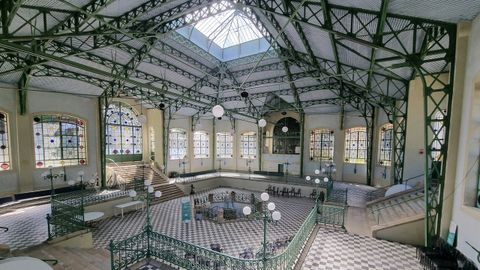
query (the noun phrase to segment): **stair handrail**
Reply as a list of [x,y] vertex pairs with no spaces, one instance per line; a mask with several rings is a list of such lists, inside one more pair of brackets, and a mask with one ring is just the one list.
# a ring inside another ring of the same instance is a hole
[[[384,196],[384,193],[383,194],[379,196],[373,194],[385,192],[389,189],[389,188],[399,184],[392,184],[390,185],[378,188],[374,190],[370,191],[366,194],[367,200],[365,201],[369,202],[377,199]],[[409,181],[416,179],[425,175],[424,172],[423,174],[417,175],[406,179],[402,181],[402,184],[404,184],[406,188]]]
[[398,202],[380,207],[376,208],[371,208],[371,211],[375,218],[375,212],[377,213],[376,217],[377,221],[377,226],[379,223],[379,221],[381,213],[380,211],[385,209],[394,207],[394,206],[398,205],[411,201],[415,200],[424,196],[423,192],[422,195],[417,195],[413,197],[407,198],[409,199],[404,199]]

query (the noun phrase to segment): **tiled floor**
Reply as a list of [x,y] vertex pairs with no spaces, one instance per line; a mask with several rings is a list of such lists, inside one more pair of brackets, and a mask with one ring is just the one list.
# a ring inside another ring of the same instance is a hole
[[[348,234],[344,232],[321,228],[308,254],[302,269],[313,269],[317,270],[330,269],[355,270],[359,269],[410,270],[421,269],[415,257],[415,249],[412,247],[362,236]],[[194,221],[188,225],[182,223],[180,214],[181,200],[177,199],[151,207],[153,216],[152,222],[154,230],[174,237],[208,247],[213,243],[220,243],[226,253],[236,256],[247,247],[251,247],[255,250],[259,249],[262,238],[262,226],[261,221],[250,221],[218,224],[210,221]],[[47,225],[45,217],[50,210],[50,204],[25,208],[9,213],[0,215],[0,226],[5,226],[11,228],[7,233],[0,232],[0,242],[10,245],[14,250],[21,249],[39,244],[47,239]],[[270,225],[268,230],[270,242],[285,235],[293,235],[304,220],[313,205],[313,201],[305,198],[300,199],[294,198],[272,197],[271,200],[277,204],[277,208],[282,214],[282,221],[277,225]],[[145,212],[140,211],[128,214],[123,218],[112,218],[102,221],[97,228],[93,230],[95,247],[106,247],[111,239],[120,240],[138,233],[144,225]],[[370,189],[342,183],[335,183],[337,188],[349,187],[349,205],[361,205],[364,201],[364,194]],[[158,270],[154,268],[150,269],[146,266],[140,270]],[[232,189],[218,189],[224,192]]]
[[[153,206],[152,211],[153,215],[152,224],[155,231],[189,242],[209,248],[211,243],[219,243],[224,252],[233,256],[238,256],[245,248],[250,247],[255,251],[259,250],[262,241],[263,233],[263,228],[262,221],[258,220],[227,223],[217,223],[205,220],[193,221],[189,224],[185,224],[181,222],[181,199],[177,199],[171,201]],[[274,202],[277,206],[277,210],[281,212],[282,218],[277,225],[271,224],[268,227],[268,241],[273,241],[286,235],[295,235],[296,231],[303,222],[313,206],[313,200],[304,198],[270,197],[270,201]],[[117,240],[121,240],[140,232],[144,224],[145,213],[139,212],[127,214],[124,218],[111,218],[103,221],[99,224],[98,229],[93,230],[94,244],[97,247],[106,247],[111,239]],[[220,192],[231,191],[232,189],[221,188],[209,192]],[[244,192],[250,194],[252,191],[246,191],[236,190],[236,192]]]
[[46,205],[34,206],[16,210],[12,212],[0,215],[0,225],[10,229],[6,232],[0,232],[0,242],[9,245],[12,250],[17,250],[37,245],[45,241],[48,237],[46,216],[50,211],[50,204],[44,204]]
[[308,270],[370,270],[374,269],[391,270],[410,270],[423,269],[416,259],[416,252],[414,247],[368,237],[349,234],[343,231],[326,228],[321,228],[317,235],[313,244],[301,269]]

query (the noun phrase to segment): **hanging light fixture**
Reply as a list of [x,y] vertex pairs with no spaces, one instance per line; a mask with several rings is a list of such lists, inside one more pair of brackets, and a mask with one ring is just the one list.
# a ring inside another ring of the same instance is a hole
[[217,118],[219,118],[223,116],[225,112],[223,107],[220,105],[215,105],[212,109],[212,111],[213,115]]
[[258,122],[258,126],[262,128],[266,126],[267,125],[267,121],[266,120],[262,118],[262,120],[261,118]]
[[282,132],[286,133],[287,131],[288,133],[288,127],[287,126],[283,126],[282,128]]

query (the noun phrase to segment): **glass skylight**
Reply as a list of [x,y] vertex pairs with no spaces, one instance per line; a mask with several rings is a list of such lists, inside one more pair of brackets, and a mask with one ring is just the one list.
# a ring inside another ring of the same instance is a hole
[[249,56],[265,52],[271,47],[264,35],[265,30],[261,25],[258,29],[251,19],[252,12],[249,8],[238,9],[229,1],[219,1],[206,8],[212,13],[217,14],[201,20],[207,10],[203,9],[194,11],[186,16],[185,20],[188,25],[176,30],[177,35],[170,34],[175,40],[188,39],[191,43],[180,41],[184,46],[191,47],[196,50],[194,47],[198,47],[218,59],[224,62]]
[[241,44],[250,41],[262,38],[263,36],[250,19],[246,18],[242,13],[236,10],[228,10],[213,16],[205,19],[193,24],[196,29],[206,36],[209,40],[213,42],[221,48],[225,48]]

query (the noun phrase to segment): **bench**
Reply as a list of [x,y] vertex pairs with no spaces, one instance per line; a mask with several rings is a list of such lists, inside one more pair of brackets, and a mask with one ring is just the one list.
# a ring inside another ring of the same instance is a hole
[[135,209],[138,210],[138,205],[141,205],[143,211],[144,204],[143,201],[133,201],[129,202],[117,205],[114,206],[114,216],[116,216],[116,209],[119,209],[121,212],[122,219],[124,215],[124,209],[127,208],[134,206],[135,206]]

